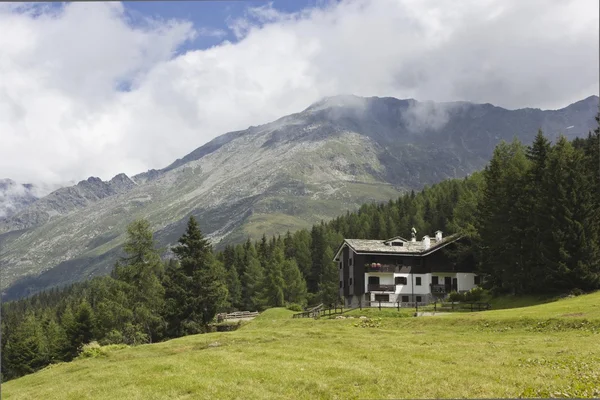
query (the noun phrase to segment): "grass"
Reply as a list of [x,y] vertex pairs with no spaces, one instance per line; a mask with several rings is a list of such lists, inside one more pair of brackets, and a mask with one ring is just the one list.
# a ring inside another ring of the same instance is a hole
[[291,319],[292,311],[281,309],[268,310],[236,331],[191,336],[156,344],[107,351],[101,356],[52,366],[39,372],[4,384],[1,391],[5,399],[212,399],[217,398],[238,399],[297,398],[306,399],[514,397],[597,397],[600,379],[600,292],[523,308],[416,318],[395,310],[367,310],[346,313],[347,319]]

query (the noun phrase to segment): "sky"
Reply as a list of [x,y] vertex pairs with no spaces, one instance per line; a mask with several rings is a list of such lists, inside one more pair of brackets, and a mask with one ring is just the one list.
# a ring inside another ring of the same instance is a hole
[[440,101],[467,101],[492,104],[511,109],[526,107],[558,109],[599,92],[599,5],[597,0],[337,0],[152,2],[0,3],[0,178],[10,178],[18,182],[50,185],[65,184],[95,176],[108,180],[122,171],[130,176],[154,168],[162,168],[220,134],[268,122],[303,109],[326,96],[349,94]]

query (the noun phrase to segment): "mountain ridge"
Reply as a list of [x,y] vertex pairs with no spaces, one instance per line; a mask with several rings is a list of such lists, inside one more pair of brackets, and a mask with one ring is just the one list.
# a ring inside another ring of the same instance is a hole
[[598,106],[598,96],[593,96],[556,111],[533,109],[507,110],[499,107],[465,102],[438,103],[375,97],[365,98],[355,96],[320,100],[299,113],[282,117],[272,122],[219,136],[160,170],[151,170],[129,177],[119,174],[107,182],[92,177],[70,188],[63,188],[29,206],[41,213],[58,212],[45,219],[29,209],[20,214],[20,224],[0,223],[0,256],[5,277],[2,289],[17,297],[48,287],[109,272],[123,242],[126,223],[140,217],[149,218],[161,247],[174,243],[183,230],[186,219],[192,214],[200,220],[203,231],[217,244],[239,241],[262,232],[269,234],[308,226],[322,219],[328,219],[371,201],[385,201],[407,190],[416,189],[449,178],[461,178],[485,165],[497,142],[516,136],[528,143],[541,127],[551,139],[564,129],[569,137],[586,135],[594,125]]

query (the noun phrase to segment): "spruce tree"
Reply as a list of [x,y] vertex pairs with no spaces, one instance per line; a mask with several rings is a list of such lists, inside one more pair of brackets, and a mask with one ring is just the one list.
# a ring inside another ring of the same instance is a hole
[[263,293],[264,305],[272,307],[280,307],[284,305],[284,291],[285,283],[282,270],[284,257],[283,256],[283,251],[279,248],[275,248],[272,257],[268,260],[264,278]]
[[226,280],[228,292],[228,302],[231,308],[238,309],[242,306],[242,289],[241,284],[235,264],[224,264],[226,272]]
[[118,279],[128,284],[129,306],[133,313],[133,325],[146,336],[148,341],[152,342],[160,339],[164,328],[164,323],[162,316],[164,305],[164,289],[161,283],[164,267],[159,254],[155,247],[153,236],[148,220],[141,219],[133,222],[127,228],[127,239],[123,249],[127,255],[122,260],[125,264],[120,266],[115,275]]
[[323,266],[323,273],[319,285],[319,295],[322,303],[326,306],[333,306],[337,304],[339,300],[339,273],[333,258],[334,254],[330,247],[327,247],[321,257],[322,257],[321,261]]
[[222,264],[214,259],[210,243],[204,238],[194,217],[191,216],[188,221],[186,231],[180,238],[177,245],[172,250],[180,262],[177,266],[168,270],[169,278],[166,284],[166,290],[168,301],[167,319],[170,333],[177,336],[205,331],[207,326],[227,299],[227,289],[224,279],[224,270]]
[[291,259],[283,262],[283,274],[285,282],[285,288],[284,293],[285,301],[289,303],[295,303],[305,305],[307,292],[306,283],[301,273],[295,260]]

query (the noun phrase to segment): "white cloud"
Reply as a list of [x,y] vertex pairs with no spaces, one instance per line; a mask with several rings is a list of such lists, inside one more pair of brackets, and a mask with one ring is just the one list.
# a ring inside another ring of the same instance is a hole
[[221,133],[263,123],[302,109],[325,96],[343,93],[367,96],[390,96],[423,100],[488,102],[509,108],[527,107],[558,108],[598,92],[598,2],[594,0],[467,0],[459,2],[443,2],[431,0],[353,0],[287,15],[268,6],[250,9],[244,18],[230,21],[230,27],[240,40],[176,56],[175,51],[183,42],[198,35],[222,37],[223,32],[192,26],[189,22],[147,20],[144,26],[132,26],[121,3],[70,3],[62,9],[4,5],[0,9],[0,176],[23,182],[63,182],[95,175],[107,180],[121,171],[131,175],[152,168],[161,168]]

